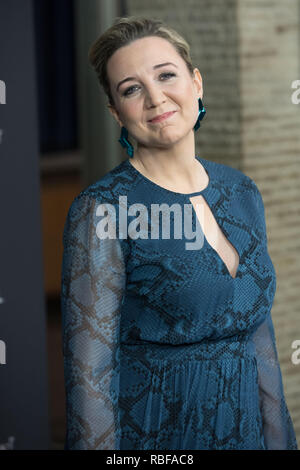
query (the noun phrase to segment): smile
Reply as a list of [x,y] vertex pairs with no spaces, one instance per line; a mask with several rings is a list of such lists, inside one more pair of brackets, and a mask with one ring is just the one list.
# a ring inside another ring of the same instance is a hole
[[173,115],[174,115],[176,111],[174,111],[165,113],[164,114],[157,117],[152,120],[148,121],[151,123],[155,123],[163,121],[167,119]]

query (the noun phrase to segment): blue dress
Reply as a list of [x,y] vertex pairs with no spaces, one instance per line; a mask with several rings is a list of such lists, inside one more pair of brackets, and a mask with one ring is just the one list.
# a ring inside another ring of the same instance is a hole
[[[271,314],[276,287],[276,274],[268,252],[263,199],[254,181],[239,170],[196,156],[210,178],[205,190],[189,194],[176,193],[161,187],[144,176],[126,159],[98,181],[85,189],[73,200],[66,219],[63,238],[62,288],[61,292],[62,328],[67,425],[65,449],[173,450],[216,449],[298,449],[292,421],[286,403]],[[221,230],[239,255],[239,264],[234,278],[221,257],[204,236],[195,246],[195,231],[202,227],[189,197],[202,194]],[[165,203],[169,210],[170,235],[163,237],[160,215],[153,208]],[[184,231],[184,210],[190,218],[194,236],[191,240],[191,231]],[[102,236],[106,227],[107,237]]]

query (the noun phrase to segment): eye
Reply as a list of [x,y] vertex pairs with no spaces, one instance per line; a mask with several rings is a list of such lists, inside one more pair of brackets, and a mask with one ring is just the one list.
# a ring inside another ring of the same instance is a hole
[[[128,96],[132,94],[130,91],[135,89],[138,86],[136,85],[135,85],[128,88],[124,91],[123,96]],[[176,74],[172,72],[166,72],[168,73],[163,73],[158,76],[160,77],[172,77],[176,76]]]
[[134,89],[137,85],[133,86],[132,86],[125,90],[123,94],[123,96],[127,96],[133,93],[129,93],[130,91],[130,90]]
[[160,74],[160,78],[162,76],[170,76],[171,77],[176,76],[176,74],[172,72],[167,72],[169,73],[164,73]]

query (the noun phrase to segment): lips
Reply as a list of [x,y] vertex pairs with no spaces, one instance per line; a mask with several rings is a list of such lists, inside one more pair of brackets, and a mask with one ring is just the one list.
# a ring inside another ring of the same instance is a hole
[[166,119],[175,113],[177,111],[170,111],[172,112],[167,112],[154,118],[151,120],[148,121],[150,122],[159,122]]

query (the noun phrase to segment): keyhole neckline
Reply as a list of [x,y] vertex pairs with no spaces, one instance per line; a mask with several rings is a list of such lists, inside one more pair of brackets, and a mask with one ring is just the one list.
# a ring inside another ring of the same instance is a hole
[[208,182],[207,186],[203,189],[202,190],[191,193],[181,193],[174,191],[170,190],[159,185],[151,180],[145,176],[133,166],[129,158],[125,161],[130,167],[135,174],[136,174],[145,181],[150,184],[157,189],[161,191],[166,192],[170,194],[177,195],[183,197],[190,197],[202,194],[204,194],[210,187],[212,180],[211,174],[208,171],[206,163],[206,160],[201,157],[197,155],[194,157],[201,163],[208,177]]
[[[196,213],[195,208],[190,198],[197,195],[203,195],[205,200],[213,214],[213,216],[218,224],[218,221],[215,214],[208,203],[206,198],[211,186],[214,179],[212,172],[208,170],[209,161],[197,155],[195,157],[202,165],[207,174],[209,180],[207,186],[200,191],[195,192],[191,193],[181,193],[169,190],[155,183],[141,173],[130,163],[129,159],[125,160],[125,161],[134,174],[138,175],[142,180],[151,185],[156,189],[166,194],[166,193],[178,196],[187,199],[192,206],[192,209],[195,215],[196,219],[201,226]],[[236,248],[230,240],[230,235],[228,240],[236,251],[239,258],[239,262],[234,278],[231,274],[226,264],[220,255],[208,241],[203,230],[202,230],[204,238],[204,244],[214,255],[216,259],[220,262],[222,266],[225,270],[226,274],[231,281],[238,281],[240,276],[241,263],[242,255],[242,250]]]
[[226,273],[233,281],[239,277],[239,273],[241,266],[241,250],[236,247],[231,240],[230,234],[226,237],[220,224],[218,220],[218,216],[214,212],[208,203],[205,197],[203,198],[211,213],[216,223],[226,239],[232,247],[236,253],[238,257],[238,263],[236,271],[233,277],[227,265],[221,256],[216,249],[212,246],[208,240],[206,235],[203,229],[193,203],[190,199],[190,203],[192,204],[192,210],[195,216],[196,223],[198,223],[200,227],[203,234],[204,240],[204,245],[214,254],[216,259],[220,262],[223,268],[225,268]]

